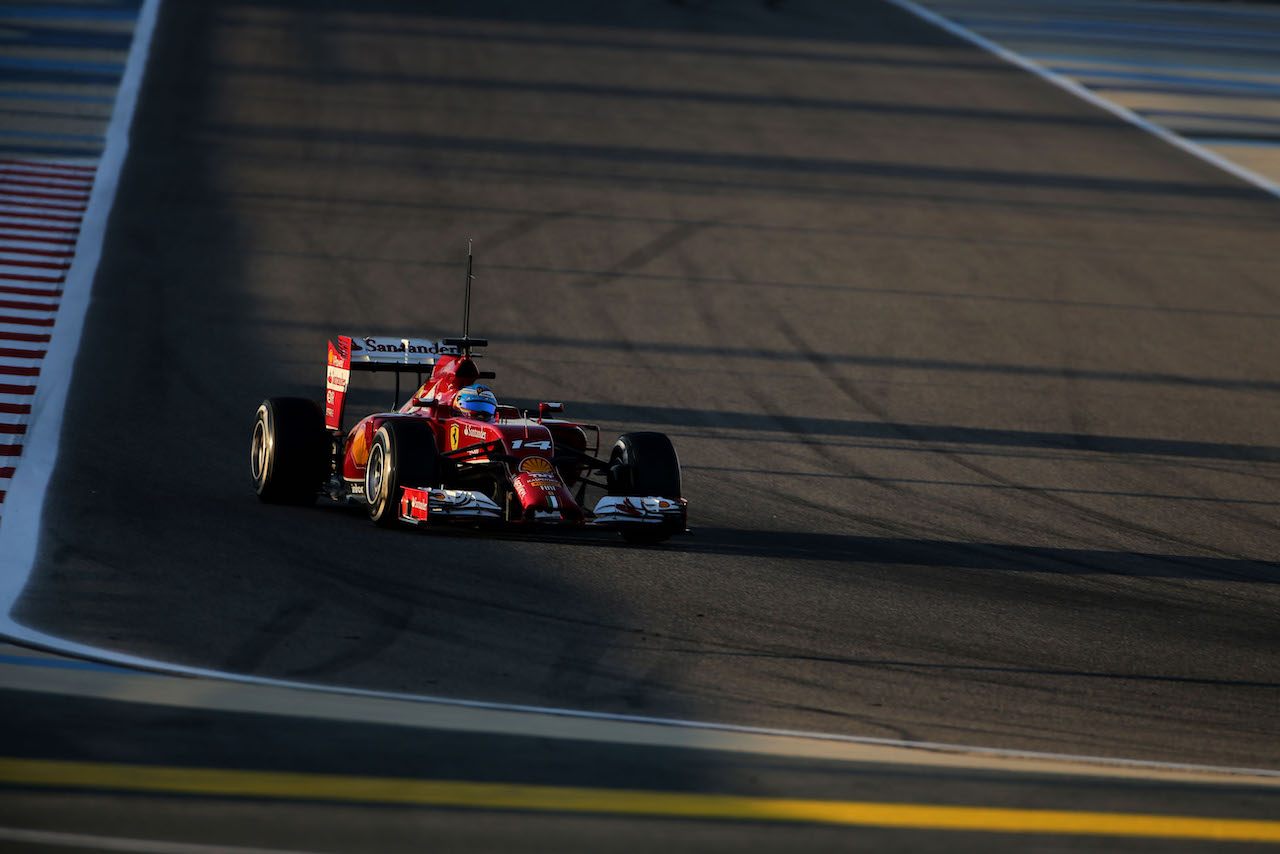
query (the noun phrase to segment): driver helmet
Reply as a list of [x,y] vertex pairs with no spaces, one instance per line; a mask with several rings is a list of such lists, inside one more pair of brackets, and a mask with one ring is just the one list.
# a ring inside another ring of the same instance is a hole
[[470,385],[460,390],[454,398],[454,407],[464,415],[469,417],[488,422],[494,419],[496,412],[497,404],[496,397],[488,387],[483,385]]

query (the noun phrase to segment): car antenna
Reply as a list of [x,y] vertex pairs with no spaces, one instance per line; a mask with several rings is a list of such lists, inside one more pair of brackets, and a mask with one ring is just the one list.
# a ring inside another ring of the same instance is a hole
[[461,338],[444,338],[444,343],[457,347],[460,357],[464,359],[472,358],[472,349],[487,346],[487,340],[470,338],[470,319],[472,287],[474,278],[473,273],[472,239],[468,239],[467,246],[467,266],[465,288],[463,325],[463,334]]
[[[469,339],[469,325],[471,301],[471,295],[473,279],[473,265],[472,240],[468,238],[467,253],[467,266],[465,288],[463,335],[463,339]],[[469,347],[467,347],[467,355],[469,356]]]

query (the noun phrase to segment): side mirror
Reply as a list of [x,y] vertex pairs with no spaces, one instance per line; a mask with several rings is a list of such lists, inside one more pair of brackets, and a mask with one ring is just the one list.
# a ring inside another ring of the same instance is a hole
[[559,413],[564,411],[564,407],[563,403],[555,402],[543,402],[539,404],[539,420],[541,420],[551,413]]

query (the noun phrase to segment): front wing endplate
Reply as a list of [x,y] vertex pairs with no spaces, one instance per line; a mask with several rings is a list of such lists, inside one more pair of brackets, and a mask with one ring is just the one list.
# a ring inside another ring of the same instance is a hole
[[481,493],[472,491],[434,488],[403,487],[400,510],[400,519],[408,523],[419,524],[430,521],[460,521],[501,520],[503,516],[502,509],[488,497]]
[[684,528],[687,517],[687,501],[683,499],[670,499],[657,496],[645,497],[623,496],[606,496],[597,503],[591,524],[606,527],[622,527],[656,525],[664,524]]

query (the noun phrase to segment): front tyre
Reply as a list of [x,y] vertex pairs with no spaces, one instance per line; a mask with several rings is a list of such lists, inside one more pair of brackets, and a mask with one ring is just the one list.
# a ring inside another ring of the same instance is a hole
[[370,519],[380,527],[391,527],[399,522],[401,492],[403,486],[427,487],[436,485],[437,471],[437,452],[434,435],[429,425],[424,422],[409,420],[389,420],[384,422],[375,435],[366,464],[365,489]]
[[[681,499],[682,483],[680,464],[672,443],[665,434],[653,432],[636,432],[622,435],[612,449],[607,479],[609,495],[626,496],[654,496],[672,499]],[[677,528],[666,524],[621,529],[622,537],[630,543],[650,544],[662,542],[677,532]]]
[[251,443],[251,473],[258,496],[265,503],[308,505],[314,503],[328,472],[330,442],[320,407],[314,401],[298,398],[272,398],[264,401],[257,409]]

